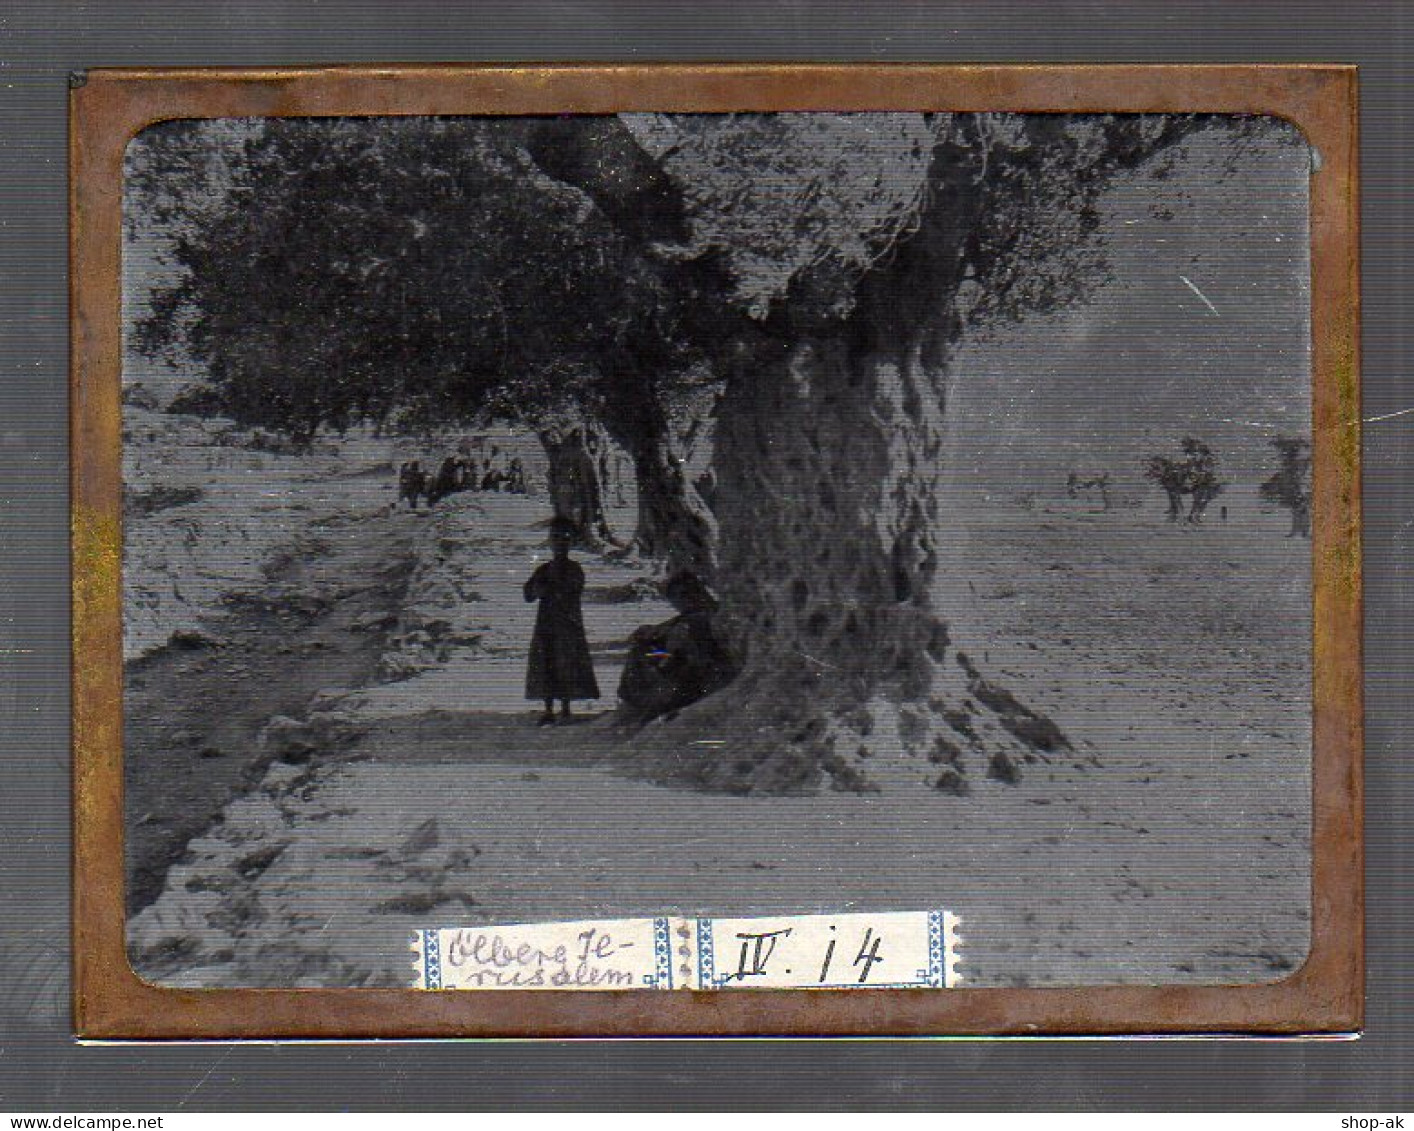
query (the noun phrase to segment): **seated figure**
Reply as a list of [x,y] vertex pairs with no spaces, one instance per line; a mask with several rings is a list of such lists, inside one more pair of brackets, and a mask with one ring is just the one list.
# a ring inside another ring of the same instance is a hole
[[726,646],[718,639],[712,623],[717,603],[705,585],[691,572],[675,574],[664,589],[667,599],[680,614],[665,622],[639,627],[630,638],[630,649],[618,689],[621,717],[636,722],[645,722],[698,701],[724,686],[736,675],[737,667]]

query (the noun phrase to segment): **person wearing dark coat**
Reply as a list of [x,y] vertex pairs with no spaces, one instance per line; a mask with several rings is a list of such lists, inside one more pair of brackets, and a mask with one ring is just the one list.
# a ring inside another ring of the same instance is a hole
[[419,497],[427,492],[427,476],[421,469],[419,461],[414,460],[401,465],[399,477],[399,500],[407,499],[410,509],[416,511]]
[[738,672],[732,655],[716,634],[713,618],[717,608],[716,600],[697,576],[685,570],[669,579],[664,593],[679,615],[660,624],[639,627],[631,636],[629,656],[623,670],[618,691],[623,717],[641,722],[680,709],[703,698],[729,683]]
[[552,560],[537,568],[523,589],[526,602],[539,601],[528,661],[525,698],[544,701],[545,711],[539,723],[544,726],[555,722],[554,699],[561,702],[561,720],[571,719],[571,699],[597,699],[600,695],[584,627],[580,600],[585,582],[583,568],[568,556],[575,532],[572,523],[558,518],[551,525]]
[[428,499],[429,507],[441,499],[454,493],[458,490],[458,474],[457,461],[452,457],[448,457],[443,462],[428,492]]
[[480,490],[484,492],[500,492],[503,480],[503,474],[498,467],[493,464],[492,460],[489,458],[484,461],[484,474],[481,479]]

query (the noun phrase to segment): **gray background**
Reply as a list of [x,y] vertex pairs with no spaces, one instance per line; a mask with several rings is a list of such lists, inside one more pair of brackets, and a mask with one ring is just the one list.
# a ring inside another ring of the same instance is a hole
[[1365,413],[1370,418],[1414,406],[1408,325],[1410,64],[1414,9],[1403,4],[1062,3],[888,3],[859,14],[850,3],[395,3],[62,3],[13,0],[0,16],[0,443],[0,882],[0,1109],[85,1110],[576,1107],[583,1108],[1279,1108],[1391,1110],[1410,1106],[1414,1006],[1408,961],[1410,768],[1399,740],[1409,717],[1409,545],[1414,499],[1405,481],[1414,445],[1414,415],[1369,424],[1366,439],[1369,935],[1370,990],[1367,1035],[1357,1043],[1124,1042],[419,1044],[364,1046],[76,1047],[67,1033],[68,623],[67,579],[65,73],[97,65],[255,64],[488,59],[732,59],[1006,61],[1340,61],[1363,65]]

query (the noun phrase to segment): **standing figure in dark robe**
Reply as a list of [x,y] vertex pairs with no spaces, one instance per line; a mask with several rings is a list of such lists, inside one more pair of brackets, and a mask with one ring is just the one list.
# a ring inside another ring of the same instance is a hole
[[543,700],[545,711],[540,726],[555,722],[554,701],[560,700],[562,722],[571,719],[571,699],[598,699],[600,694],[584,627],[580,600],[585,582],[583,568],[568,555],[576,533],[572,523],[557,518],[551,525],[552,560],[538,567],[523,589],[526,602],[539,602],[528,662],[526,698]]
[[425,494],[427,489],[427,478],[420,466],[420,461],[414,460],[401,465],[399,477],[399,500],[407,499],[410,509],[416,511],[419,497]]

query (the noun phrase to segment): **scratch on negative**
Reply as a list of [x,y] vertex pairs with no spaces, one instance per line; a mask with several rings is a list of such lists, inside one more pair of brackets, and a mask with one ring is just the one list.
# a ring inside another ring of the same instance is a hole
[[1184,275],[1180,274],[1178,276],[1181,280],[1204,304],[1214,315],[1220,317],[1220,313],[1217,309],[1201,290],[1188,278]]
[[188,1100],[202,1087],[220,1065],[234,1053],[235,1046],[226,1050],[222,1055],[217,1058],[207,1070],[188,1091],[177,1104],[179,1108],[183,1107]]
[[1414,407],[1404,409],[1379,415],[1363,418],[1363,423],[1373,423],[1400,417],[1414,412]]
[[827,662],[816,657],[810,655],[801,650],[796,649],[797,654],[805,659],[821,666],[835,670],[839,670],[838,666]]

